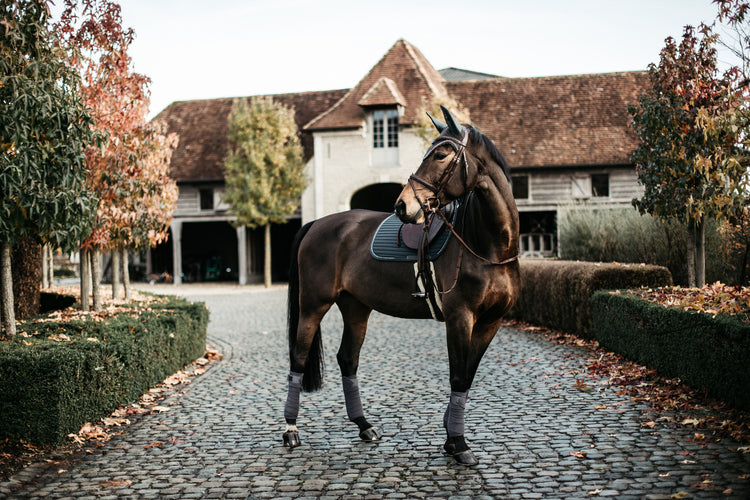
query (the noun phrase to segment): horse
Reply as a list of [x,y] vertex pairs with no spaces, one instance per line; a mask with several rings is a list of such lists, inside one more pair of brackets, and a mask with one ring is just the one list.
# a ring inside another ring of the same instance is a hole
[[[456,199],[464,200],[463,215],[454,226],[445,221],[452,234],[442,255],[434,261],[433,284],[441,303],[442,319],[445,323],[449,362],[450,398],[442,422],[448,436],[442,450],[460,464],[472,466],[479,463],[465,440],[465,408],[468,394],[481,359],[498,330],[502,316],[514,305],[520,290],[520,272],[518,258],[519,219],[511,188],[508,164],[490,139],[474,127],[460,124],[446,108],[441,106],[445,122],[429,116],[439,133],[415,173],[411,175],[395,203],[394,212],[404,224],[427,224],[442,213],[439,209]],[[360,352],[366,333],[368,318],[373,310],[395,317],[431,319],[433,312],[422,294],[414,294],[414,264],[407,262],[384,262],[374,259],[368,249],[374,232],[389,214],[365,210],[352,210],[326,216],[303,226],[293,241],[288,292],[288,326],[290,367],[287,398],[284,410],[286,429],[283,435],[284,445],[291,448],[301,445],[297,423],[301,392],[315,391],[322,387],[323,359],[320,323],[333,304],[337,305],[343,318],[343,337],[336,357],[340,369],[348,419],[358,426],[363,441],[378,441],[382,435],[364,416],[357,376]]]

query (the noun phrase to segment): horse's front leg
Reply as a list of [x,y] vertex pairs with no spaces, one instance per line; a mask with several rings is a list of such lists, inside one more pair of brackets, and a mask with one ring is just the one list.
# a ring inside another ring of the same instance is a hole
[[360,351],[365,339],[367,324],[371,310],[349,295],[343,295],[337,302],[344,321],[344,328],[341,345],[337,354],[337,359],[342,375],[342,383],[345,400],[347,415],[350,421],[354,422],[359,427],[359,436],[363,441],[370,442],[379,440],[381,436],[380,432],[367,421],[365,417],[361,400],[357,375]]
[[447,337],[449,358],[451,391],[449,403],[445,412],[443,421],[447,434],[444,450],[450,455],[454,457],[458,463],[465,465],[476,465],[478,461],[466,442],[465,437],[465,409],[469,391],[481,359],[492,340],[499,327],[499,320],[489,323],[479,322],[472,324],[471,319],[474,315],[466,314],[458,318],[452,318],[447,321]]

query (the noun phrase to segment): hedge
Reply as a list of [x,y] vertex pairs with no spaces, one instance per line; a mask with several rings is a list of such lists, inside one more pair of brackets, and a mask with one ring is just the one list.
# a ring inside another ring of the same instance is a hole
[[519,299],[510,312],[508,316],[540,326],[544,326],[589,338],[592,334],[592,321],[590,305],[591,296],[598,290],[610,290],[628,288],[667,286],[672,284],[671,274],[665,267],[649,265],[633,264],[598,263],[541,259],[522,259],[520,264],[521,274],[521,291]]
[[599,292],[592,298],[592,310],[594,322],[594,336],[602,346],[625,355],[631,359],[654,368],[664,375],[677,377],[690,386],[704,389],[710,394],[738,408],[750,410],[750,371],[747,364],[750,359],[750,326],[734,316],[720,315],[713,317],[709,314],[682,310],[651,303],[631,294],[614,294]]
[[19,326],[19,335],[0,345],[0,438],[28,441],[39,444],[57,444],[63,442],[68,434],[77,432],[85,422],[98,420],[122,405],[134,402],[145,392],[205,353],[208,312],[204,304],[172,299],[164,304],[150,305],[147,310],[114,316],[104,321],[26,322]]

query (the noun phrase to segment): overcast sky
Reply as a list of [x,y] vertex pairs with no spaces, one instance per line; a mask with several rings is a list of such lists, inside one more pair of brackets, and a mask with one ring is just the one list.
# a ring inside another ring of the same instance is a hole
[[708,0],[480,0],[432,1],[380,0],[364,2],[357,0],[121,0],[124,25],[134,28],[137,36],[131,49],[135,70],[152,78],[151,117],[173,101],[348,88],[354,86],[400,37],[405,39],[420,50],[436,69],[455,67],[511,77],[543,76],[637,70],[642,70],[656,60],[667,36],[681,37],[684,25],[714,22],[717,8]]

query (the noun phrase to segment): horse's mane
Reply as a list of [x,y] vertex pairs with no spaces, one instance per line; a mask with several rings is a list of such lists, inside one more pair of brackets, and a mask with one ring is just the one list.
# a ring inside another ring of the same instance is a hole
[[471,140],[475,145],[485,148],[493,161],[500,165],[508,181],[511,182],[510,173],[510,167],[504,157],[491,140],[476,128],[469,126]]

